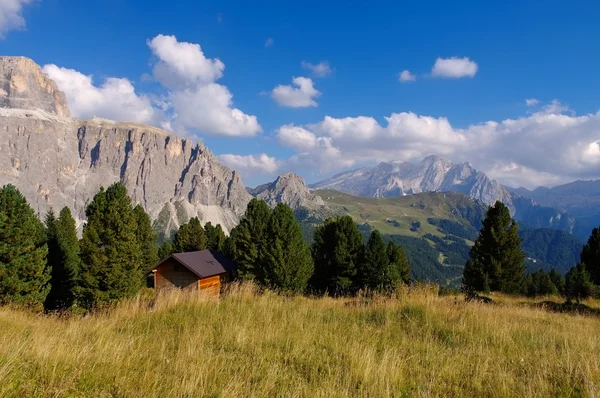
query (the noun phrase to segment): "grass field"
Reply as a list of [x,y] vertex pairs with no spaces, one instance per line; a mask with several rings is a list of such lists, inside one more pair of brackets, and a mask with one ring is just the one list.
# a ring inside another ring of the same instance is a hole
[[177,292],[157,299],[141,298],[124,303],[114,310],[84,318],[76,317],[61,319],[8,308],[0,308],[0,397],[51,397],[74,396],[112,397],[321,397],[452,396],[459,397],[576,396],[592,397],[600,394],[600,318],[556,313],[536,308],[526,299],[495,296],[496,304],[467,303],[454,296],[438,296],[434,288],[422,287],[399,293],[397,298],[351,299],[284,297],[269,293],[257,296],[250,286],[234,287],[219,300]]

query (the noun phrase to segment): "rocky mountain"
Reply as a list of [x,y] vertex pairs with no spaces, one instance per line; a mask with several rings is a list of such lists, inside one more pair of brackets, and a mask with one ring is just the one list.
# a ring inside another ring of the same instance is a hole
[[238,174],[221,164],[203,144],[180,138],[157,128],[133,123],[120,123],[102,119],[84,120],[71,119],[65,96],[32,60],[22,57],[0,57],[0,185],[12,184],[18,187],[41,217],[51,208],[58,210],[64,206],[70,207],[80,226],[85,219],[85,206],[101,186],[105,187],[116,181],[123,181],[134,202],[142,204],[162,233],[168,233],[196,215],[204,222],[220,223],[226,231],[236,225],[251,197],[245,189]]
[[323,208],[325,204],[321,197],[311,193],[307,187],[303,178],[293,173],[286,172],[282,174],[273,182],[261,185],[253,189],[249,189],[250,193],[257,198],[265,201],[270,207],[274,207],[277,203],[281,202],[286,204],[295,210],[304,209],[312,211],[318,211]]
[[439,156],[432,155],[425,158],[417,164],[405,162],[382,162],[374,167],[368,167],[338,174],[327,180],[313,184],[309,187],[316,189],[332,189],[357,196],[380,197],[400,196],[425,192],[439,191],[444,192],[450,191],[462,193],[487,204],[492,204],[499,199],[512,208],[512,199],[510,193],[503,188],[500,184],[475,169],[468,163],[455,164]]

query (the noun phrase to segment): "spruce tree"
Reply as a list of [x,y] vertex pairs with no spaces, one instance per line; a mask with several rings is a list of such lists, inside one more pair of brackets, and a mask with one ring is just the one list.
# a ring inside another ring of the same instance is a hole
[[410,283],[411,275],[411,269],[405,253],[401,246],[397,246],[394,242],[390,241],[387,247],[386,252],[389,264],[385,284],[387,289],[392,289],[401,283]]
[[204,227],[206,235],[207,244],[207,248],[215,250],[223,254],[226,238],[226,237],[220,224],[213,226],[211,222],[207,222]]
[[195,217],[190,219],[188,223],[181,225],[174,237],[173,242],[173,248],[177,253],[203,250],[207,248],[206,243],[207,245],[206,234],[198,218]]
[[465,266],[463,277],[463,289],[468,293],[479,291],[501,291],[507,293],[518,293],[523,290],[525,269],[524,264],[525,256],[521,248],[521,240],[518,234],[518,227],[515,221],[511,219],[509,210],[503,203],[498,201],[495,205],[489,208],[481,230],[478,237],[470,251],[470,256]]
[[365,248],[364,258],[358,269],[357,275],[358,289],[364,288],[375,291],[380,291],[385,288],[386,280],[386,271],[388,270],[389,260],[387,254],[387,248],[379,231],[374,230],[371,234]]
[[570,303],[574,298],[578,303],[583,299],[587,298],[593,293],[593,286],[590,280],[590,277],[585,264],[581,263],[570,269],[566,275],[565,280],[565,296]]
[[170,241],[166,241],[159,247],[158,252],[159,261],[161,261],[165,259],[170,256],[174,251],[173,246]]
[[600,285],[600,228],[594,228],[588,240],[581,253],[580,262],[584,264],[592,282],[597,285]]
[[527,275],[526,282],[527,280],[527,295],[531,297],[556,294],[558,293],[558,289],[555,285],[550,277],[549,273],[547,273],[543,270],[539,270],[535,272]]
[[564,295],[565,285],[565,278],[558,272],[557,272],[554,268],[550,271],[549,276],[555,286],[556,287],[559,294]]
[[244,280],[262,279],[260,274],[262,267],[260,260],[261,253],[264,245],[267,226],[271,214],[271,210],[266,202],[254,198],[249,202],[244,216],[238,225],[231,231],[230,236],[226,243],[226,255],[238,265],[236,273],[237,278]]
[[77,291],[78,303],[86,308],[91,308],[98,304],[111,303],[121,299],[134,296],[144,284],[143,254],[136,235],[137,224],[132,205],[125,187],[122,183],[117,182],[105,190],[101,188],[86,209],[87,222],[83,229],[83,236],[80,244],[81,248],[82,268],[80,276],[80,285]]
[[314,270],[310,249],[304,240],[299,222],[297,221],[291,208],[283,203],[278,203],[270,216],[266,231],[264,246],[261,252],[261,263],[263,267],[259,281],[269,287],[285,293],[301,293],[305,290]]
[[0,304],[12,303],[36,307],[43,304],[49,291],[50,268],[48,267],[46,258],[48,250],[45,241],[45,229],[22,194],[13,185],[5,185],[0,190]]
[[329,218],[314,232],[314,242],[312,248],[312,253],[315,269],[311,284],[316,291],[325,292],[335,295],[351,293],[358,265],[363,258],[364,247],[361,234],[351,217],[347,215],[333,219]]
[[148,272],[155,266],[156,266],[159,260],[157,242],[157,235],[152,226],[150,218],[141,205],[137,204],[133,210],[137,226],[136,235],[137,240],[142,252],[142,265],[144,270]]
[[69,308],[75,304],[75,294],[77,287],[78,280],[77,280],[81,267],[79,240],[77,236],[76,224],[68,207],[64,207],[61,211],[57,220],[51,211],[46,218],[46,228],[48,239],[48,245],[49,251],[48,258],[48,262],[52,269],[50,282],[51,288],[46,300],[45,306],[47,310],[61,310]]

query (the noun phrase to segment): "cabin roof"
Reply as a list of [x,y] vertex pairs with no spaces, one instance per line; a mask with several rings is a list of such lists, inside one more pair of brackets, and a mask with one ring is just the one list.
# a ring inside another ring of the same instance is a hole
[[171,255],[156,266],[155,269],[159,268],[164,263],[170,259],[173,259],[188,269],[200,278],[205,278],[225,273],[232,271],[236,268],[234,263],[215,250],[209,249],[205,250],[181,253],[175,253]]

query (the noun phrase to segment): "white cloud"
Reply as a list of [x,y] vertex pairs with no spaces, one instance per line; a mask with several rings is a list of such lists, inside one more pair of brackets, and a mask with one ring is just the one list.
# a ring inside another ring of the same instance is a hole
[[541,102],[538,99],[534,98],[529,98],[531,99],[526,99],[525,102],[527,106],[535,106],[539,104]]
[[386,124],[381,126],[374,118],[365,116],[342,118],[327,117],[319,123],[304,126],[284,125],[277,132],[279,143],[297,152],[286,163],[309,170],[317,170],[321,173],[329,173],[351,167],[383,161],[412,161],[419,160],[432,153],[447,157],[456,162],[469,161],[476,167],[502,182],[511,185],[533,187],[540,185],[552,185],[577,179],[600,178],[600,112],[581,116],[565,114],[566,107],[555,101],[544,107],[540,111],[520,118],[486,122],[456,129],[447,118],[418,115],[410,112],[394,113],[385,118]]
[[295,108],[308,107],[315,107],[318,105],[314,98],[318,97],[321,93],[314,88],[313,85],[312,79],[304,77],[296,77],[292,79],[294,87],[291,85],[279,85],[274,88],[270,96],[281,106]]
[[473,61],[466,57],[462,58],[454,57],[449,58],[437,58],[432,70],[432,75],[435,77],[451,78],[474,77],[478,70],[478,65]]
[[317,64],[312,64],[303,60],[300,65],[305,69],[312,71],[313,75],[317,77],[326,77],[332,73],[332,69],[327,61],[322,61]]
[[75,70],[59,67],[53,64],[43,66],[43,70],[58,86],[66,95],[71,114],[75,117],[88,120],[94,116],[120,121],[156,124],[161,122],[162,116],[160,111],[153,108],[152,102],[148,96],[135,94],[134,85],[126,78],[108,78],[99,86],[95,86],[91,75],[87,76]]
[[268,48],[269,47],[273,46],[274,44],[274,39],[270,37],[265,41],[265,42],[264,46]]
[[32,3],[35,0],[0,0],[0,38],[4,38],[9,31],[17,29],[21,29],[25,27],[25,20],[22,14],[23,7]]
[[404,83],[409,82],[416,81],[416,76],[413,74],[408,70],[403,70],[403,71],[399,73],[399,81]]
[[274,174],[280,169],[280,162],[274,158],[263,153],[257,156],[251,155],[247,155],[225,154],[218,156],[219,160],[231,168],[241,173],[244,178],[251,178],[253,174],[268,175]]

